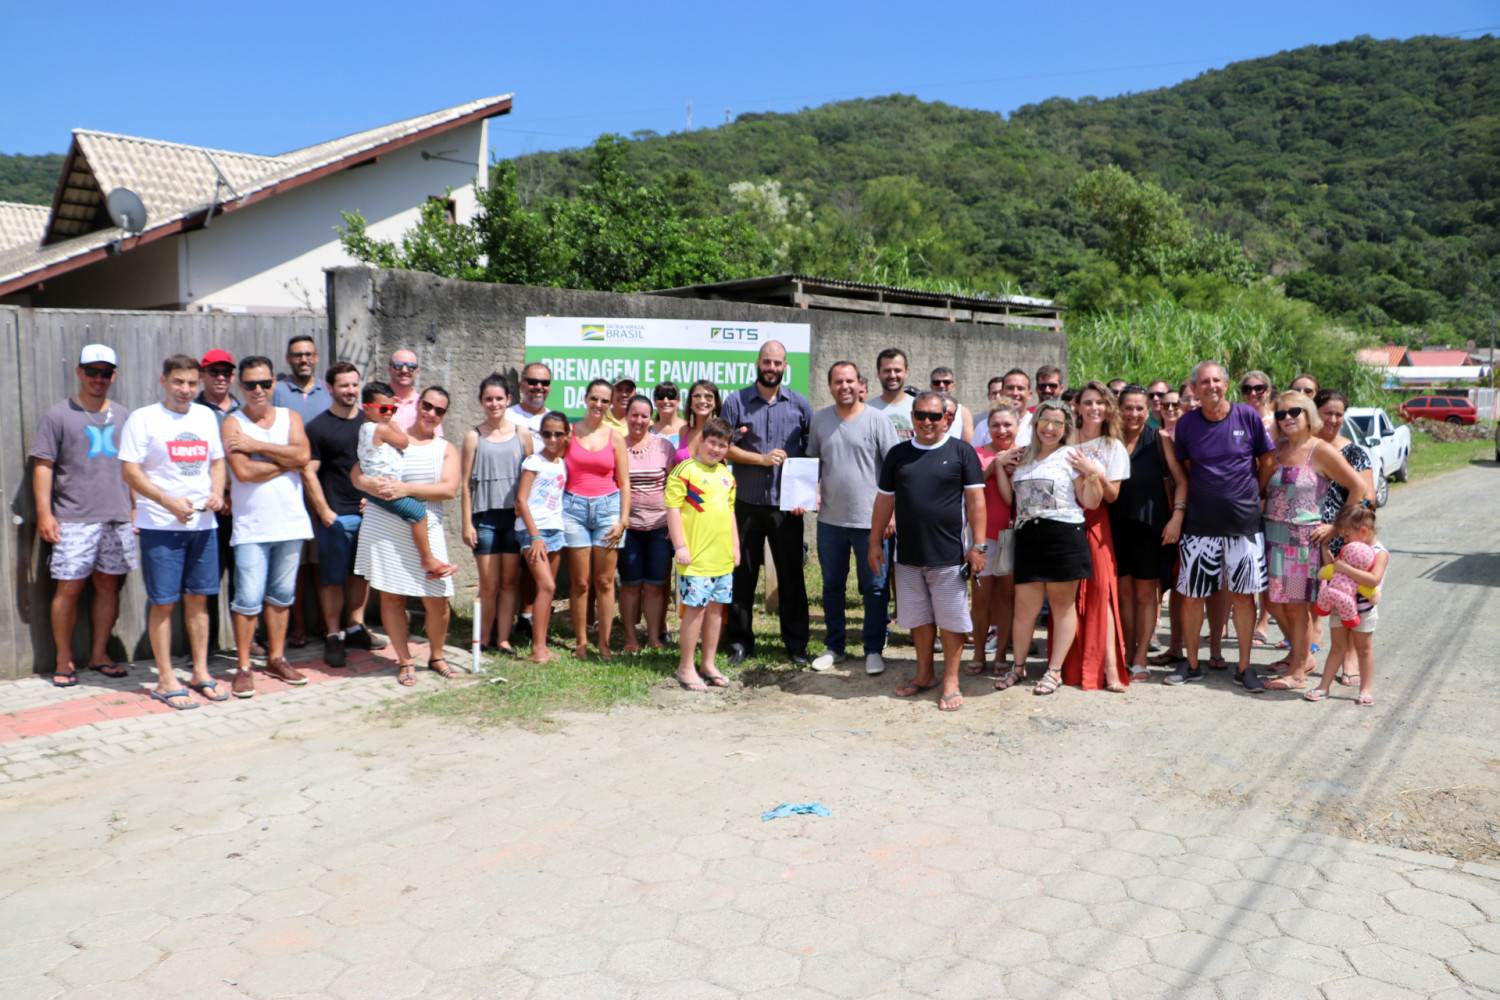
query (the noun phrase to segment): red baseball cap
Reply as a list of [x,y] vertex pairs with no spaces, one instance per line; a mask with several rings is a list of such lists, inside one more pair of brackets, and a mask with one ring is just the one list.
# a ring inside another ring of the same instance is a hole
[[215,364],[227,364],[233,366],[235,363],[233,356],[228,352],[222,349],[210,349],[202,358],[200,362],[201,367],[205,368]]

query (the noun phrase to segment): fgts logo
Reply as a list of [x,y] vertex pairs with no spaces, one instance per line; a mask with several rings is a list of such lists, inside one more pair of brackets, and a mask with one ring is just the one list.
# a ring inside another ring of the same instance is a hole
[[757,328],[738,327],[710,327],[710,340],[741,342],[759,342],[759,332]]

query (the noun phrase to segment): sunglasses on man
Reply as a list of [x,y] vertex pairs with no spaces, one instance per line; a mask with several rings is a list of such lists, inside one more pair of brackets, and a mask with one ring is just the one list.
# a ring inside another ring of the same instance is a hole
[[233,376],[235,372],[234,367],[225,365],[215,365],[209,367],[205,370],[208,375],[215,378],[229,378]]
[[392,362],[389,367],[393,371],[416,372],[419,368],[418,363],[396,362]]
[[552,384],[550,379],[544,379],[527,377],[523,380],[525,384],[532,387],[548,387]]
[[86,378],[97,379],[113,378],[116,370],[113,366],[103,365],[91,366],[82,366],[82,372]]
[[247,380],[242,379],[240,383],[243,389],[247,391],[257,390],[270,391],[274,388],[274,379]]
[[942,421],[945,417],[944,411],[924,411],[912,410],[912,417],[914,421],[936,422]]

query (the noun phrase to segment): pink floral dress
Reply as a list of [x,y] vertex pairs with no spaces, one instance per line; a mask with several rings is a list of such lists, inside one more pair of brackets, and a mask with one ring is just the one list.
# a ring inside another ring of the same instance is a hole
[[1313,468],[1310,449],[1303,462],[1296,465],[1278,465],[1267,486],[1265,516],[1265,533],[1269,579],[1269,600],[1276,603],[1306,603],[1316,599],[1320,556],[1318,548],[1312,540],[1312,532],[1321,522],[1319,505],[1324,487]]

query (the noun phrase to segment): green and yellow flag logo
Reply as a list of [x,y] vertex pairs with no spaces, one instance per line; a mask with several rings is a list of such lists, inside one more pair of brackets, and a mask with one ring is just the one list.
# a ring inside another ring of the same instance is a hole
[[581,326],[582,340],[586,342],[595,341],[603,341],[606,339],[605,332],[605,327],[603,324],[593,325],[586,324]]

